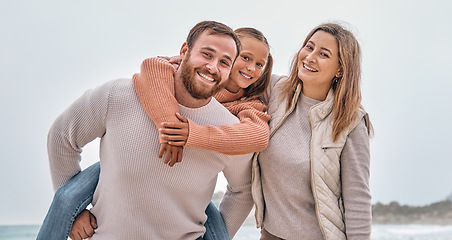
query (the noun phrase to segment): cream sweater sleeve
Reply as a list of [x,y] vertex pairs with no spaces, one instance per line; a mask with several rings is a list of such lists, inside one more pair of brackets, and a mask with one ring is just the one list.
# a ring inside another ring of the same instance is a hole
[[252,154],[246,154],[237,156],[231,157],[227,163],[227,166],[223,169],[223,173],[228,182],[226,191],[220,204],[219,209],[227,227],[229,234],[232,239],[243,223],[250,212],[254,204],[251,193],[251,161]]
[[112,83],[110,82],[95,89],[89,90],[82,96],[75,101],[72,105],[61,114],[57,118],[51,127],[48,134],[47,145],[49,163],[53,186],[55,191],[81,170],[80,165],[82,149],[85,145],[98,137],[102,137],[106,130],[105,123],[105,119],[107,114],[108,104],[108,99]]
[[370,174],[370,160],[369,137],[367,133],[367,129],[363,119],[354,130],[348,135],[346,143],[341,154],[341,171],[342,191],[345,214],[346,237],[351,240],[370,240],[372,219],[371,212],[371,197],[369,184]]

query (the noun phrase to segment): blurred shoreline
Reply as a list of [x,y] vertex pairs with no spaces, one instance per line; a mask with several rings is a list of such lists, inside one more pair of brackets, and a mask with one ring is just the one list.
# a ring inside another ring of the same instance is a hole
[[[452,240],[452,225],[430,225],[408,224],[372,224],[372,233],[371,240],[404,240],[408,239],[413,240]],[[0,240],[35,240],[39,229],[40,225],[0,225]],[[243,225],[237,233],[233,240],[255,240],[260,238],[260,229],[258,229],[254,226],[248,225]]]

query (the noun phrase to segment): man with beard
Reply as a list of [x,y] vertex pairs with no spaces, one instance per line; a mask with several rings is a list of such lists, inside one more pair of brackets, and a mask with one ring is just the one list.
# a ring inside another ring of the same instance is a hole
[[[101,172],[98,184],[94,193],[91,212],[96,217],[98,227],[91,239],[202,239],[205,229],[203,225],[207,217],[204,211],[210,202],[216,183],[218,173],[222,171],[228,182],[227,191],[220,205],[220,211],[226,224],[229,234],[233,237],[251,210],[253,203],[251,196],[251,154],[230,156],[207,150],[188,148],[184,150],[184,162],[170,168],[157,156],[160,148],[158,130],[143,109],[131,79],[121,79],[108,82],[93,90],[89,90],[56,119],[49,132],[48,139],[48,150],[53,184],[55,191],[80,171],[79,161],[82,148],[97,137],[101,138],[100,145],[100,156]],[[175,74],[175,94],[180,113],[198,124],[207,125],[231,125],[239,123],[238,119],[211,96],[224,85],[239,50],[239,42],[232,30],[223,24],[210,21],[198,23],[191,31],[180,52],[182,59],[180,68]]]

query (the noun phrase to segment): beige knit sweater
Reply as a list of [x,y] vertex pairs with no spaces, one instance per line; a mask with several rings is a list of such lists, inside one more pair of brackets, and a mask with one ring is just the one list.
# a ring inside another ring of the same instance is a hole
[[[153,123],[144,110],[135,92],[131,79],[121,79],[109,82],[93,90],[89,90],[58,117],[50,129],[48,137],[48,151],[54,190],[63,185],[73,176],[80,171],[79,163],[83,146],[97,138],[101,138],[100,147],[101,175],[94,195],[92,213],[96,216],[99,227],[92,239],[195,239],[204,234],[205,229],[203,225],[206,220],[205,210],[211,199],[216,183],[218,173],[222,171],[228,181],[227,191],[220,206],[220,210],[228,228],[230,235],[234,236],[252,208],[252,200],[250,192],[251,175],[250,154],[230,156],[211,151],[192,148],[184,149],[184,161],[171,168],[156,156],[159,149],[158,133]],[[231,125],[240,121],[213,98],[207,105],[195,109],[179,106],[180,113],[201,125]]]

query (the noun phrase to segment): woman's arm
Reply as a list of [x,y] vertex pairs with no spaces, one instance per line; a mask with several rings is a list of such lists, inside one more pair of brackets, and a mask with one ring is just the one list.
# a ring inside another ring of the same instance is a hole
[[359,239],[370,239],[372,218],[371,213],[371,198],[369,185],[370,171],[370,159],[369,138],[364,120],[361,120],[357,127],[349,134],[341,155],[341,167],[342,191],[345,213],[345,222],[347,238],[352,240]]

